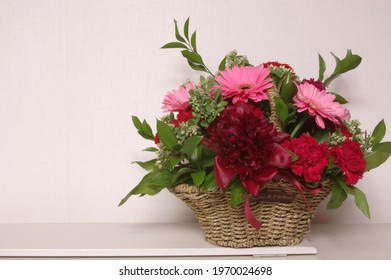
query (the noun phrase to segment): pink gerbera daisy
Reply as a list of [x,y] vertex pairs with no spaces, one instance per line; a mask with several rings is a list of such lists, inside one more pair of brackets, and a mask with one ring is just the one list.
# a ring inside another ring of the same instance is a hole
[[298,91],[293,100],[298,108],[298,112],[308,111],[309,115],[314,116],[317,124],[321,129],[325,128],[325,124],[323,119],[327,119],[335,123],[339,123],[348,118],[349,118],[349,111],[345,108],[339,103],[334,101],[335,95],[328,93],[324,90],[319,89],[314,85],[306,82],[298,85]]
[[273,86],[272,80],[269,76],[270,70],[262,65],[256,67],[252,66],[238,66],[236,65],[232,68],[220,72],[220,75],[215,78],[217,82],[221,85],[222,94],[225,98],[229,98],[233,97],[232,103],[240,101],[246,102],[250,99],[257,102],[267,99],[267,90]]
[[177,90],[173,89],[171,92],[167,92],[167,93],[164,98],[162,107],[164,110],[164,112],[174,112],[179,111],[186,110],[189,104],[189,97],[190,99],[189,91],[195,87],[194,83],[189,83],[185,85],[187,86],[180,86]]

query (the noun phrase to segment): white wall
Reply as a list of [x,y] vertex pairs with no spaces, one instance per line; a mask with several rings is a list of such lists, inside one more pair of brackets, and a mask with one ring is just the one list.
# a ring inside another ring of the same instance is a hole
[[[349,99],[352,116],[361,120],[364,128],[372,129],[382,117],[391,126],[389,79],[391,56],[389,49],[391,42],[391,2],[387,1],[290,0],[270,1],[185,1],[181,0],[141,1],[92,0],[88,1],[42,1],[0,0],[0,223],[21,222],[168,222],[193,220],[190,211],[166,191],[157,197],[132,198],[125,206],[117,208],[118,201],[143,177],[143,171],[129,162],[148,159],[151,155],[140,150],[149,144],[139,137],[131,123],[131,115],[137,115],[152,122],[161,115],[161,101],[166,91],[175,88],[187,78],[197,79],[198,75],[188,68],[177,50],[159,50],[162,45],[174,39],[172,18],[177,18],[182,25],[187,16],[191,16],[191,28],[197,28],[199,50],[214,71],[223,56],[234,48],[247,55],[254,64],[274,60],[289,63],[301,77],[317,76],[317,53],[322,53],[330,66],[334,64],[330,50],[343,57],[348,47],[363,57],[363,63],[357,70],[342,77],[331,88]],[[370,173],[358,184],[367,195],[372,211],[372,222],[391,222],[389,171],[391,162]],[[326,211],[324,204],[319,211],[319,220],[325,222],[367,222],[350,201],[339,210]],[[385,138],[391,141],[390,131]]]

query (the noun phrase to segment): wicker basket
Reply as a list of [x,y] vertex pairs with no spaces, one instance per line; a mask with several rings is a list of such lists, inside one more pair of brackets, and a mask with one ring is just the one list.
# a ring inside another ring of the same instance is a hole
[[169,189],[173,194],[185,202],[193,211],[205,235],[205,239],[211,244],[221,246],[239,248],[262,246],[286,246],[295,245],[301,242],[305,236],[310,230],[310,224],[313,213],[309,208],[314,210],[325,197],[331,192],[332,184],[328,181],[323,181],[323,191],[319,194],[314,195],[304,191],[304,194],[300,194],[295,187],[282,180],[275,180],[262,187],[259,197],[251,197],[250,206],[254,214],[262,223],[261,229],[257,231],[249,224],[244,215],[243,203],[235,208],[231,208],[230,203],[230,193],[221,191],[217,189],[211,192],[206,192],[199,188],[186,184],[182,184]]
[[[211,192],[207,192],[190,185],[184,184],[168,189],[175,195],[186,203],[193,211],[205,235],[205,239],[211,244],[221,246],[239,248],[262,246],[287,246],[299,244],[310,230],[310,224],[313,212],[319,204],[331,191],[332,185],[329,180],[322,182],[323,191],[317,195],[307,192],[299,193],[297,189],[286,181],[279,179],[270,182],[262,187],[259,197],[253,197],[250,206],[255,217],[263,223],[259,231],[255,230],[248,222],[244,214],[244,207],[243,203],[232,209],[230,203],[230,193],[217,189]],[[274,85],[268,92],[268,96],[270,104],[270,113],[269,120],[275,127],[277,131],[282,131],[282,125],[275,111],[274,97],[280,95]]]

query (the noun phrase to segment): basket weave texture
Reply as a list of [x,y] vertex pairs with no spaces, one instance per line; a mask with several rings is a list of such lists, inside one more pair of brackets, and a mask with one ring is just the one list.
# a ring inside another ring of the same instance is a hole
[[252,196],[250,206],[255,216],[262,222],[262,226],[259,231],[255,230],[248,222],[245,217],[243,203],[233,209],[230,204],[230,193],[222,191],[218,189],[210,192],[203,191],[202,188],[197,188],[191,185],[182,184],[169,189],[174,195],[185,202],[194,212],[208,242],[214,245],[226,247],[241,248],[264,246],[286,246],[295,245],[301,242],[310,230],[310,223],[313,216],[313,211],[310,211],[309,207],[314,210],[325,197],[330,193],[332,186],[331,182],[327,180],[323,182],[323,191],[318,194],[312,194],[305,191],[301,195],[294,186],[283,180],[274,180],[263,186],[260,193],[277,192],[282,192],[294,198],[291,202],[275,202],[259,201]]

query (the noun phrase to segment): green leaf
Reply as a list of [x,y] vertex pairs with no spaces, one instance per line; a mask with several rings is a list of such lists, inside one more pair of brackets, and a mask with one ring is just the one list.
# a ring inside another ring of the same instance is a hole
[[362,59],[360,56],[351,54],[348,54],[347,56],[338,63],[334,71],[334,74],[342,74],[349,71],[354,69],[360,65]]
[[391,142],[381,142],[383,143],[379,143],[374,146],[372,150],[378,152],[391,153]]
[[181,51],[182,55],[189,60],[194,63],[201,64],[203,64],[203,61],[201,57],[198,53],[189,51],[190,50],[185,50]]
[[336,96],[334,100],[334,101],[339,103],[342,104],[347,104],[348,102],[345,98],[338,94],[333,92],[327,92]]
[[[367,200],[365,195],[361,190],[354,186],[349,186],[347,185],[342,177],[338,177],[334,179],[333,191],[334,193],[334,187],[336,184],[343,189],[344,192],[348,194],[353,195],[355,198],[355,203],[356,205],[364,215],[368,218],[370,218],[370,212]],[[343,194],[342,197],[344,196]]]
[[188,17],[184,25],[184,34],[187,40],[189,40],[189,23],[190,17]]
[[191,136],[184,141],[182,145],[182,152],[184,152],[187,156],[191,157],[196,147],[201,141],[203,137],[201,136]]
[[159,149],[155,147],[149,147],[142,150],[144,151],[153,152],[157,152]]
[[376,126],[371,136],[373,137],[373,138],[372,142],[374,146],[375,145],[381,142],[385,135],[386,131],[386,126],[383,118]]
[[328,210],[329,209],[332,209],[339,208],[344,201],[346,200],[347,196],[347,194],[344,189],[340,186],[338,181],[336,180],[335,179],[333,183],[332,194],[330,200],[327,205]]
[[212,171],[206,176],[204,185],[203,189],[206,191],[211,191],[217,188],[218,187],[215,179],[215,175],[214,171]]
[[195,30],[191,37],[191,45],[194,51],[197,52],[196,37],[196,32]]
[[190,178],[190,173],[191,173],[197,170],[188,167],[184,167],[180,169],[179,169],[177,173],[176,172],[172,178],[171,183],[170,185],[173,186]]
[[199,170],[199,171],[192,173],[191,172],[191,176],[193,180],[195,186],[197,187],[201,186],[205,179],[206,172],[204,171],[206,170]]
[[203,149],[202,148],[199,144],[194,150],[194,151],[190,157],[190,163],[198,169],[200,169],[201,168],[202,156]]
[[332,52],[331,53],[331,54],[334,58],[336,62],[336,64],[339,64],[341,60],[341,59]]
[[336,61],[336,66],[334,71],[332,75],[324,81],[325,86],[327,87],[333,80],[339,76],[339,75],[354,69],[361,63],[361,57],[357,55],[352,54],[352,53],[349,49],[345,58],[341,60],[333,53],[331,53],[334,57]]
[[175,28],[175,35],[177,40],[181,42],[184,42],[185,44],[185,40],[180,34],[178,28],[177,22],[174,18]]
[[297,92],[297,87],[295,83],[291,81],[286,83],[285,78],[282,83],[280,93],[281,91],[281,96],[285,103],[287,103],[291,101],[296,94]]
[[315,133],[314,137],[317,141],[318,143],[322,143],[328,141],[328,140],[330,137],[330,133],[328,129],[323,129],[325,130],[319,130]]
[[326,65],[324,60],[322,56],[319,54],[318,53],[319,65],[319,74],[318,79],[319,81],[323,81],[324,75],[326,69]]
[[137,164],[145,170],[149,172],[154,171],[156,169],[155,162],[156,164],[156,159],[152,159],[152,160],[144,162],[138,161],[133,162],[131,163],[135,163]]
[[161,47],[162,49],[175,48],[182,48],[186,49],[188,48],[185,44],[178,42],[172,42],[168,43]]
[[380,152],[374,151],[374,152],[368,155],[364,158],[366,161],[366,171],[369,171],[375,168],[376,168],[385,162],[389,158],[390,154],[391,153],[385,152]]
[[151,128],[148,123],[144,120],[142,124],[143,128],[143,132],[147,135],[153,139],[154,137],[154,135]]
[[291,151],[289,149],[288,151],[291,155],[291,162],[290,160],[291,163],[297,160],[298,160],[298,156]]
[[157,122],[157,132],[159,136],[161,143],[169,149],[171,149],[178,144],[177,139],[174,133],[170,127],[165,123],[159,120]]
[[141,131],[143,130],[143,126],[141,122],[137,116],[132,116],[132,121],[137,130]]
[[218,71],[222,71],[225,70],[226,64],[226,62],[227,56],[225,56],[220,63],[218,69],[220,70]]
[[153,140],[154,138],[154,136],[150,127],[146,122],[145,119],[141,124],[141,121],[136,116],[132,116],[132,120],[134,125],[138,131],[139,134],[144,138],[148,140]]
[[370,211],[366,196],[365,195],[361,190],[355,187],[353,187],[355,190],[355,203],[356,205],[367,218],[370,219]]
[[202,65],[191,62],[193,61],[188,60],[187,61],[189,65],[193,70],[207,72],[206,68]]
[[132,195],[154,195],[158,193],[163,189],[171,186],[170,183],[172,179],[173,174],[163,169],[159,169],[146,174],[143,178],[138,185],[134,188],[123,198],[119,204],[119,206],[123,205]]
[[276,96],[275,98],[274,96],[275,106],[276,112],[279,119],[284,123],[288,117],[288,108],[287,106],[282,99]]
[[181,162],[182,158],[183,157],[173,156],[169,156],[168,161],[169,159],[170,164],[173,168],[179,163]]
[[231,182],[230,187],[231,185],[231,207],[233,208],[235,207],[244,201],[244,198],[246,191],[242,183],[238,177],[237,177]]

